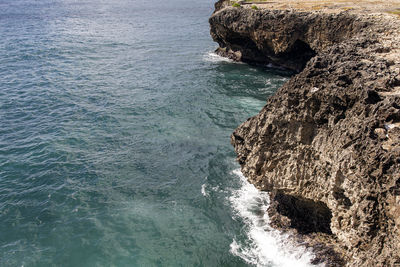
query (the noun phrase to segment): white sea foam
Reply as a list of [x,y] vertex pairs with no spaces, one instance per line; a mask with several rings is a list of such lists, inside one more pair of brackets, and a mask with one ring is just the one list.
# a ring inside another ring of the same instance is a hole
[[201,194],[205,197],[209,197],[211,192],[212,195],[212,192],[222,192],[222,191],[217,184],[217,186],[212,186],[207,182],[208,178],[209,177],[205,177],[206,182],[205,183],[201,185]]
[[206,61],[216,63],[221,62],[225,62],[238,63],[228,58],[224,57],[223,57],[219,55],[214,52],[208,52],[208,53],[204,55],[203,59]]
[[208,197],[209,195],[207,191],[206,193],[206,184],[202,184],[201,188],[201,192],[204,197]]
[[251,97],[236,97],[240,105],[249,110],[254,110],[254,112],[258,112],[265,104],[265,101],[263,100],[259,100],[255,98]]
[[310,262],[313,257],[312,253],[304,247],[300,246],[289,241],[288,235],[279,232],[269,226],[269,218],[266,211],[269,205],[269,195],[265,192],[261,192],[248,182],[239,169],[232,172],[240,178],[241,187],[233,192],[229,199],[235,211],[235,216],[242,218],[246,225],[246,235],[248,239],[246,242],[241,242],[234,239],[230,246],[231,253],[240,257],[245,261],[250,264],[258,266],[279,266],[292,267],[311,266]]

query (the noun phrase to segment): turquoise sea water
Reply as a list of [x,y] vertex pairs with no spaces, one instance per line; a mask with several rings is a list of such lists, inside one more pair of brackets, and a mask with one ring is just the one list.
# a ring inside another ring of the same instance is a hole
[[[289,78],[287,73],[228,62],[211,53],[216,46],[209,36],[208,18],[213,10],[213,2],[208,0],[193,1],[177,0],[165,1],[117,0],[113,1],[35,0],[0,0],[0,266],[209,266],[286,265],[286,259],[301,260],[301,256],[272,256],[264,251],[257,237],[264,238],[264,232],[271,233],[260,212],[268,203],[267,197],[252,188],[240,175],[229,137],[234,128],[261,109],[267,98]],[[267,239],[279,243],[279,236]],[[253,236],[253,230],[262,231]]]

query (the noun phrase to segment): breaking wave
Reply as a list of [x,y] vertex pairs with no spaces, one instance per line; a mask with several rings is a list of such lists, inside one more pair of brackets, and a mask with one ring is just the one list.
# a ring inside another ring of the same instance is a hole
[[209,53],[205,54],[203,58],[205,61],[217,63],[220,62],[228,62],[235,63],[239,63],[241,62],[236,62],[228,58],[224,57],[223,57],[219,55],[214,52],[207,52]]
[[288,235],[280,232],[272,228],[269,224],[269,218],[267,214],[267,210],[270,202],[268,194],[257,189],[248,182],[239,169],[233,171],[233,174],[240,178],[240,188],[233,191],[229,199],[234,210],[234,219],[241,218],[245,224],[245,229],[246,241],[242,241],[235,237],[230,246],[231,253],[241,258],[248,263],[257,266],[283,266],[288,267],[315,266],[310,263],[313,258],[313,254],[307,248],[294,244],[289,240]]

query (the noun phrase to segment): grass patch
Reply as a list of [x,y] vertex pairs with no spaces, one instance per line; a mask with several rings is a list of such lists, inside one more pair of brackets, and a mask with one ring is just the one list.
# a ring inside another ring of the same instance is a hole
[[312,6],[311,9],[314,10],[321,10],[322,8],[322,6],[318,5],[314,6]]
[[351,7],[342,7],[342,9],[345,11],[352,10],[355,8]]
[[241,7],[241,5],[239,3],[235,2],[231,5],[234,7]]
[[400,9],[395,9],[397,10],[388,11],[387,13],[396,15],[400,17]]
[[251,8],[252,9],[254,10],[258,10],[258,7],[256,5],[252,5]]

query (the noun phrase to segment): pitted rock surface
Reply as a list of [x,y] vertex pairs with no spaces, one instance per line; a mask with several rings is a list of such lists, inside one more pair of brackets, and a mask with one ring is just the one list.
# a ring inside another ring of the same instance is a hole
[[212,38],[220,44],[219,53],[237,60],[260,64],[273,63],[299,72],[272,96],[258,115],[250,118],[235,130],[231,139],[244,175],[260,190],[269,191],[274,202],[269,211],[273,225],[282,229],[293,229],[320,254],[315,263],[323,261],[328,265],[342,266],[345,262],[348,266],[395,266],[400,263],[400,41],[400,19],[386,14],[373,15],[342,13],[328,13],[312,11],[234,8],[221,1],[210,20]]

